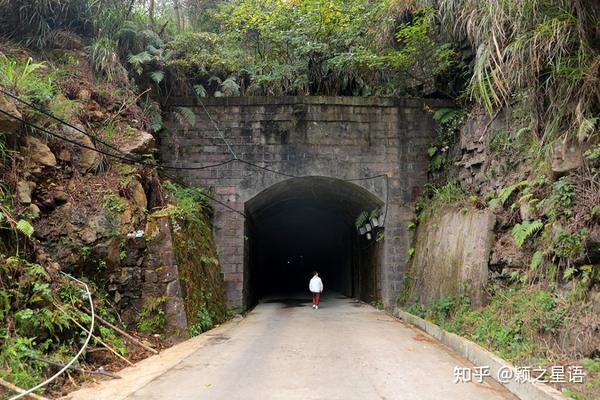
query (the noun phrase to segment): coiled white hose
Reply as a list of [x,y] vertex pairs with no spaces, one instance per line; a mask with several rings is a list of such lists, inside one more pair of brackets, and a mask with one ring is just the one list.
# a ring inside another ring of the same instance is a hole
[[28,395],[38,389],[46,385],[55,379],[64,372],[71,367],[72,364],[74,364],[84,351],[89,343],[91,339],[95,321],[95,313],[91,293],[87,284],[61,271],[58,271],[67,277],[81,284],[85,287],[90,305],[91,317],[91,324],[88,333],[88,335],[83,345],[79,351],[68,364],[66,364],[63,368],[50,378],[39,384],[9,399],[10,400],[16,400]]

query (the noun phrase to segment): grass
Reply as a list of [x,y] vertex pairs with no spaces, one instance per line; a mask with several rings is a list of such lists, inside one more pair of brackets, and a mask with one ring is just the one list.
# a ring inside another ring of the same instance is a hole
[[595,333],[581,331],[582,322],[593,316],[593,308],[585,307],[582,298],[575,299],[568,293],[553,292],[541,284],[528,286],[516,283],[509,287],[496,288],[487,305],[480,308],[473,308],[466,297],[459,298],[443,297],[426,306],[421,304],[411,304],[404,307],[407,312],[431,321],[445,330],[458,334],[479,344],[518,366],[543,366],[560,365],[583,366],[587,376],[582,384],[570,383],[557,385],[565,394],[577,400],[586,400],[597,399],[600,392],[600,360],[596,353],[588,354],[588,358],[582,358],[580,350],[575,350],[565,347],[564,343],[570,332],[577,332],[578,340],[586,340],[586,335]]
[[457,298],[444,297],[436,300],[427,306],[416,304],[405,307],[407,311],[436,323],[444,329],[466,337],[494,351],[507,360],[525,365],[546,364],[554,357],[554,352],[540,341],[540,335],[557,335],[568,307],[555,295],[540,288],[527,288],[518,289],[505,289],[497,291],[489,300],[489,304],[485,307],[477,309],[471,307],[468,298]]
[[[492,115],[498,110],[511,105],[517,92],[525,92],[532,107],[531,118],[541,124],[541,137],[548,140],[561,136],[581,141],[592,135],[597,120],[594,116],[600,87],[592,82],[594,74],[598,67],[597,49],[589,40],[596,35],[595,31],[600,15],[596,6],[565,0],[532,1],[522,0],[510,0],[499,2],[479,2],[467,0],[441,0],[439,12],[443,27],[454,33],[457,39],[467,38],[477,52],[468,89],[471,97],[480,104]],[[545,107],[535,107],[542,103]]]
[[446,184],[441,186],[434,186],[430,185],[426,188],[426,192],[417,205],[417,210],[419,213],[419,219],[421,220],[427,216],[430,211],[443,207],[448,207],[462,205],[468,200],[468,196],[462,189],[457,181],[450,181]]
[[21,96],[28,100],[38,103],[42,103],[51,99],[55,93],[54,80],[55,72],[44,73],[47,67],[46,63],[34,63],[32,58],[27,58],[25,61],[6,56],[0,52],[0,85],[17,95]]

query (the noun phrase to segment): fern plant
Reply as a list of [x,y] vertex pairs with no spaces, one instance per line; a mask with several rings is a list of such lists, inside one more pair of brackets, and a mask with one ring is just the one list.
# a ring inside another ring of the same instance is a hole
[[194,127],[196,123],[196,116],[193,111],[189,108],[180,106],[173,109],[173,114],[179,123],[186,128]]
[[226,96],[239,96],[240,94],[240,87],[238,83],[232,78],[230,77],[222,82],[220,86],[221,90],[220,91]]
[[358,216],[355,221],[355,225],[357,229],[364,225],[368,220],[369,218],[369,213],[366,211],[362,211]]
[[524,221],[521,223],[514,226],[512,230],[512,235],[516,243],[521,248],[526,241],[534,236],[542,229],[543,225],[542,221],[538,219],[534,221]]

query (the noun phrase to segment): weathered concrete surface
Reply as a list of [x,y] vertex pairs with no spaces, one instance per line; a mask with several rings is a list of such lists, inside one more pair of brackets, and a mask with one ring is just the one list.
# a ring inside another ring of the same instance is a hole
[[[378,274],[381,280],[379,297],[387,305],[393,305],[402,287],[409,235],[406,227],[413,216],[412,202],[427,180],[428,161],[426,150],[435,134],[435,125],[430,112],[425,111],[425,102],[431,108],[448,107],[447,102],[413,99],[334,97],[255,97],[202,99],[202,105],[194,98],[172,99],[172,106],[190,107],[197,116],[195,128],[181,126],[175,117],[168,122],[169,132],[161,138],[161,157],[165,163],[187,167],[199,167],[226,161],[232,157],[220,134],[225,135],[236,153],[242,159],[292,175],[329,177],[349,179],[389,173],[389,193],[383,179],[366,180],[354,182],[384,201],[388,199],[386,231]],[[181,172],[180,177],[189,184],[202,186],[214,192],[218,199],[242,212],[247,202],[264,190],[289,178],[260,170],[245,163],[233,162],[216,168]],[[244,308],[248,302],[248,272],[245,263],[244,217],[217,206],[214,221],[216,242],[230,306]]]
[[113,390],[119,382],[110,382],[113,389],[107,396],[103,391],[87,392],[88,397],[95,400],[142,399],[228,399],[284,399],[288,400],[335,399],[416,399],[420,400],[459,399],[515,399],[496,382],[453,384],[454,366],[472,366],[469,362],[422,332],[369,306],[344,297],[329,294],[323,301],[321,309],[313,310],[306,299],[294,299],[281,303],[271,299],[261,303],[242,321],[206,335],[209,339],[203,347],[174,366],[170,363],[159,377],[149,382],[122,382],[123,393]]
[[410,267],[411,275],[410,300],[425,304],[442,297],[449,296],[468,295],[474,305],[480,305],[484,299],[484,287],[488,278],[488,263],[490,252],[494,242],[495,215],[489,211],[443,209],[434,211],[418,226],[414,257]]

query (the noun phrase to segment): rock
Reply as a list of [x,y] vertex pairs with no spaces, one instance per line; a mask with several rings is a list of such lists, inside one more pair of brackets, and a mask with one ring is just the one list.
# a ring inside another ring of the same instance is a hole
[[[88,170],[100,160],[100,154],[93,150],[95,147],[92,141],[88,136],[77,130],[68,126],[63,126],[62,135],[79,144],[89,148],[86,148],[74,145],[68,145],[71,151],[73,165],[81,171],[84,172]],[[73,125],[82,131],[85,131],[83,127],[79,125]]]
[[526,267],[529,261],[528,254],[516,245],[510,232],[506,232],[496,239],[491,255],[489,265],[490,270],[500,271],[505,268],[514,269],[520,269]]
[[120,265],[120,238],[115,236],[105,239],[94,245],[92,250],[94,255],[100,259],[105,260],[108,266],[116,266]]
[[54,167],[57,163],[56,159],[54,155],[48,146],[39,139],[31,136],[26,137],[26,153],[29,158],[34,162],[41,165],[45,166]]
[[71,153],[67,150],[66,149],[62,149],[59,153],[58,155],[58,159],[62,161],[70,162],[72,157],[71,158]]
[[149,133],[142,131],[138,131],[138,135],[135,137],[127,138],[127,142],[122,145],[121,148],[125,153],[136,154],[144,154],[149,152],[153,148],[155,144],[155,140],[153,136]]
[[523,221],[530,220],[534,219],[534,208],[530,205],[526,203],[519,203],[519,211],[521,218]]
[[85,89],[81,89],[77,94],[77,98],[80,100],[85,101],[89,101],[91,98],[91,93],[89,90]]
[[134,202],[138,207],[142,209],[146,209],[148,205],[146,195],[142,185],[138,180],[134,180],[131,184],[130,187],[132,191],[132,198]]
[[[22,123],[16,119],[10,117],[4,114],[0,114],[0,133],[9,133],[13,132],[20,131],[22,127]],[[0,109],[18,118],[22,118],[22,115],[17,108],[15,103],[10,99],[4,95],[0,94]]]
[[584,244],[588,261],[589,263],[594,264],[600,263],[600,229],[596,228],[598,229],[593,230],[585,240]]
[[600,291],[591,291],[593,292],[589,295],[590,301],[592,305],[594,313],[595,313],[600,316]]
[[28,212],[30,213],[33,219],[35,219],[39,218],[41,212],[39,207],[35,204],[31,203],[28,208]]
[[582,166],[583,162],[582,150],[579,145],[559,142],[553,150],[552,159],[552,171],[555,177],[561,177],[572,171],[577,169]]
[[122,296],[120,292],[116,291],[115,294],[114,300],[116,304],[120,303],[120,302],[122,298]]
[[42,208],[47,211],[52,211],[55,207],[56,209],[56,205],[53,198],[47,198],[43,200],[41,204]]
[[54,192],[54,200],[57,205],[60,205],[66,203],[68,200],[68,195],[65,191],[61,190],[56,190],[58,191]]
[[145,282],[150,283],[157,283],[158,281],[158,276],[155,270],[145,270],[144,274],[144,278]]
[[126,204],[123,210],[120,215],[121,219],[121,223],[122,227],[121,226],[122,233],[126,233],[130,224],[132,223],[133,217],[133,213],[131,207],[129,203],[124,203]]
[[32,193],[36,186],[35,182],[25,181],[19,181],[17,184],[17,195],[19,202],[24,203],[22,204],[27,204],[31,203],[32,199]]

